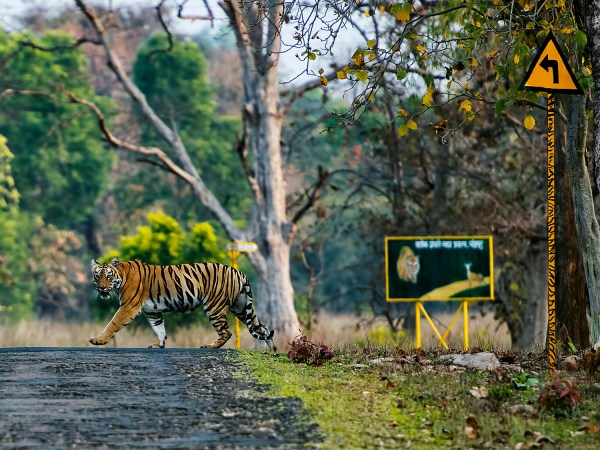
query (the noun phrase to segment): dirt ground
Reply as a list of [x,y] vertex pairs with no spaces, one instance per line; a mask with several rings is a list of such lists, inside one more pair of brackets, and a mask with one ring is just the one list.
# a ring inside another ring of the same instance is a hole
[[49,449],[72,448],[161,448],[196,449],[303,448],[305,444],[320,442],[319,428],[311,423],[298,399],[267,397],[263,389],[243,368],[232,350],[173,349],[40,348],[0,348],[0,449],[37,448]]

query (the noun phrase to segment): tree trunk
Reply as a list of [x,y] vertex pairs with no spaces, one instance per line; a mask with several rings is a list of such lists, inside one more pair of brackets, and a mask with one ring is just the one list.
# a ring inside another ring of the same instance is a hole
[[546,241],[537,240],[531,242],[526,253],[526,262],[528,270],[526,279],[527,291],[527,300],[523,314],[520,333],[513,344],[517,347],[522,349],[541,348],[545,346],[546,339],[548,318],[547,311],[547,252]]
[[[556,156],[555,162],[556,190],[556,265],[557,269],[556,286],[556,311],[558,338],[566,344],[569,338],[577,348],[585,348],[589,346],[589,328],[587,322],[588,295],[582,258],[576,231],[571,183],[568,177],[566,165],[567,129],[565,122],[559,119],[557,114],[555,146]],[[572,100],[571,96],[566,95],[559,97],[559,109],[563,111],[568,108]]]
[[571,107],[567,112],[568,116],[567,149],[567,164],[568,172],[573,188],[573,198],[577,233],[581,250],[590,303],[590,313],[591,317],[590,328],[593,348],[600,348],[600,227],[595,215],[591,185],[585,158],[587,126],[584,97],[574,95]]
[[253,170],[246,174],[255,199],[253,214],[247,235],[259,245],[260,253],[252,253],[248,255],[259,276],[257,307],[259,315],[275,332],[275,343],[282,348],[298,334],[300,326],[294,304],[293,289],[290,274],[290,249],[293,238],[294,225],[287,220],[285,190],[281,152],[281,134],[285,109],[280,106],[279,77],[279,53],[281,49],[281,39],[279,29],[283,15],[283,2],[267,2],[261,10],[251,1],[225,0],[220,4],[228,16],[234,30],[243,70],[244,100],[243,112],[244,124],[250,149],[254,158]]

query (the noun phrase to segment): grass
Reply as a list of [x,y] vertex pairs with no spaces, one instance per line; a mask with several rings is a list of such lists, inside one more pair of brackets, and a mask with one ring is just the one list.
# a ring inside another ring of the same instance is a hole
[[[543,370],[520,376],[519,381],[534,377],[540,380],[540,384],[517,387],[511,378],[516,375],[503,369],[496,372],[454,371],[434,363],[436,354],[427,354],[419,357],[414,353],[373,346],[369,348],[347,348],[320,367],[291,363],[283,353],[276,356],[259,352],[241,352],[242,358],[261,383],[270,385],[272,394],[301,398],[315,422],[319,424],[327,439],[321,446],[328,449],[371,448],[409,449],[518,448],[543,448],[600,449],[600,431],[595,431],[600,422],[599,395],[588,393],[586,386],[592,383],[583,373],[569,374],[570,379],[577,381],[582,402],[573,410],[543,411],[538,401],[540,391],[551,376]],[[373,363],[373,359],[381,357],[404,358],[409,363],[381,365]],[[509,408],[515,405],[528,405],[537,412],[514,413]],[[483,386],[489,391],[486,398],[477,398],[469,391]]]

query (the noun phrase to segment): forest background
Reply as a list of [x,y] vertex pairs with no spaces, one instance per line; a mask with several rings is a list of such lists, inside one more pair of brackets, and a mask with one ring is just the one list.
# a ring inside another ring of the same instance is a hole
[[[428,49],[417,43],[410,49],[418,64],[394,72],[394,82],[381,82],[368,108],[357,117],[355,106],[367,76],[359,66],[376,44],[357,33],[364,51],[322,63],[326,70],[308,70],[317,82],[283,80],[282,90],[302,83],[311,88],[295,98],[286,115],[280,139],[288,213],[302,211],[291,247],[290,269],[294,290],[294,303],[303,330],[314,328],[320,313],[354,316],[360,325],[381,317],[395,340],[412,330],[412,305],[385,302],[384,237],[390,235],[494,235],[496,301],[479,304],[481,312],[494,312],[496,326],[505,325],[513,346],[544,345],[546,322],[546,152],[545,111],[535,96],[517,98],[517,78],[525,72],[537,35],[511,49],[512,84],[506,75],[505,96],[498,96],[498,72],[494,70],[496,53],[482,51],[481,59],[462,58],[458,46],[450,67],[441,60],[426,74]],[[105,320],[117,306],[90,302],[91,287],[88,264],[91,258],[138,258],[153,265],[201,261],[229,262],[227,232],[197,200],[191,186],[154,158],[110,148],[89,108],[73,99],[86,98],[102,108],[112,132],[124,140],[142,142],[147,149],[161,145],[162,139],[117,81],[97,43],[80,39],[89,34],[90,25],[74,5],[27,8],[0,30],[0,229],[0,319],[12,323],[37,317],[60,321]],[[177,8],[151,9],[150,4],[112,7],[112,3],[93,4],[111,36],[111,47],[157,114],[178,132],[201,176],[240,228],[251,220],[252,192],[244,176],[248,162],[242,148],[245,137],[242,68],[234,34],[223,20],[196,33],[176,31]],[[471,94],[449,102],[431,87],[456,81],[462,71]],[[566,338],[586,346],[587,327],[569,332],[567,312],[559,312],[559,327]],[[562,28],[564,40],[573,39],[574,49],[586,44],[579,30]],[[201,314],[171,317],[171,324],[188,325],[204,320]],[[585,64],[575,69],[586,90],[592,85]],[[365,18],[391,12],[387,10],[356,8]],[[317,55],[307,50],[294,56],[308,65]],[[430,311],[447,312],[457,304],[435,303]],[[577,300],[586,312],[585,282],[580,279],[581,293]],[[446,25],[438,22],[426,33],[444,35]],[[565,154],[565,131],[557,141],[557,150]],[[242,259],[243,269],[256,279],[253,267]],[[475,112],[476,101],[495,96]],[[471,21],[464,26],[473,34],[479,26]],[[340,116],[353,125],[340,126]],[[397,18],[410,13],[396,9]]]

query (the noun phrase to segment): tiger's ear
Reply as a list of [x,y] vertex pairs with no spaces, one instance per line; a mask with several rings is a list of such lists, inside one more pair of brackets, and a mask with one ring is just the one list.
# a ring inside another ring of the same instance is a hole
[[115,268],[118,267],[119,263],[119,261],[117,257],[114,257],[111,261],[111,266],[112,264]]
[[93,271],[94,269],[98,264],[99,266],[99,263],[94,259],[92,259],[91,262],[90,266]]

